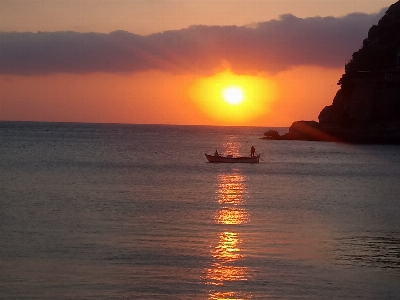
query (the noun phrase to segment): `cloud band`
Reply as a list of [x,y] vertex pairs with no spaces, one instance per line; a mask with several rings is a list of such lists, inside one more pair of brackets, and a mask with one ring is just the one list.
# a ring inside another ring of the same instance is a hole
[[46,75],[54,73],[135,72],[150,70],[158,70],[177,73],[188,72],[212,73],[223,66],[228,66],[237,73],[264,72],[275,73],[299,65],[313,65],[332,68],[343,66],[354,51],[358,50],[370,27],[378,22],[384,13],[383,9],[379,14],[353,13],[340,18],[326,17],[299,18],[290,14],[284,15],[277,20],[253,24],[249,26],[193,26],[183,29],[142,36],[122,31],[108,33],[46,32],[31,33],[5,32],[0,33],[0,73],[20,75]]

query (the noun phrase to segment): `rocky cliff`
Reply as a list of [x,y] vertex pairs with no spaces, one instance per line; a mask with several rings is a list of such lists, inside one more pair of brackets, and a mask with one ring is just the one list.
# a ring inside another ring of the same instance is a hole
[[400,144],[400,0],[389,8],[378,24],[371,27],[368,33],[368,37],[364,40],[361,49],[354,53],[350,61],[345,67],[345,71],[338,83],[341,87],[334,98],[332,105],[325,107],[319,115],[319,122],[302,121],[294,122],[287,134],[278,138],[285,139],[328,140],[361,143],[393,143]]

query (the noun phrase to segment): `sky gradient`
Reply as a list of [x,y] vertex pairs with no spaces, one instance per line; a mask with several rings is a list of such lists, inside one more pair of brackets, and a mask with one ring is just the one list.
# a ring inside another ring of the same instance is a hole
[[[178,124],[288,126],[294,121],[303,119],[316,120],[323,107],[330,104],[338,88],[336,84],[353,52],[359,49],[371,26],[376,24],[392,1],[328,1],[228,0],[200,1],[195,0],[101,1],[8,1],[0,0],[0,120]],[[220,90],[229,85],[240,86],[248,96],[242,105],[228,107],[219,94]]]

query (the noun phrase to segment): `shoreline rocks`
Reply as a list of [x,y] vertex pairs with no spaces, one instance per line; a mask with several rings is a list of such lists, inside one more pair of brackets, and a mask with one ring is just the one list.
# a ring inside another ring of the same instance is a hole
[[261,139],[270,140],[293,140],[316,141],[362,144],[400,144],[400,121],[390,123],[386,122],[378,124],[371,124],[356,128],[346,128],[338,126],[325,126],[315,121],[295,121],[290,127],[287,133],[280,135],[277,131],[271,130],[267,131]]

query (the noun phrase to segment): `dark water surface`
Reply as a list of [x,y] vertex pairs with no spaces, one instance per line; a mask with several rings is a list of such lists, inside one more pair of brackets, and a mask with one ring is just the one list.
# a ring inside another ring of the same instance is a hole
[[[258,139],[266,129],[192,126],[25,123],[0,122],[0,299],[400,299],[400,146],[350,145],[331,143],[292,141],[266,141]],[[206,164],[204,151],[248,155],[252,144],[262,156],[261,164]]]

